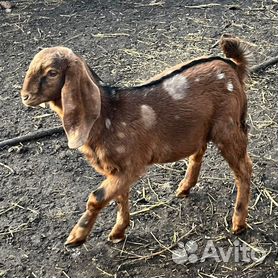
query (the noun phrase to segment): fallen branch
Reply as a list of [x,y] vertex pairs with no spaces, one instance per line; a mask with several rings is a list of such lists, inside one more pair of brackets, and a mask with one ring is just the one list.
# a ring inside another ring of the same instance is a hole
[[62,126],[58,126],[60,127],[56,127],[48,129],[39,130],[35,132],[27,134],[27,135],[20,136],[6,140],[0,142],[0,148],[7,147],[5,146],[10,146],[18,144],[22,142],[30,141],[53,135],[53,134],[57,134],[64,133],[64,130]]
[[256,73],[264,69],[277,63],[278,63],[278,55],[277,57],[269,58],[271,59],[267,60],[264,62],[260,64],[256,65],[252,67],[251,66],[250,72],[252,73]]
[[[0,148],[2,148],[6,146],[10,146],[18,144],[22,142],[30,141],[53,135],[54,134],[59,134],[64,133],[63,126],[58,126],[60,127],[56,127],[48,129],[40,130],[36,132],[21,136],[6,140],[0,142]],[[250,72],[252,73],[256,73],[261,71],[267,68],[268,67],[278,63],[278,57],[273,57],[260,64],[251,67]]]

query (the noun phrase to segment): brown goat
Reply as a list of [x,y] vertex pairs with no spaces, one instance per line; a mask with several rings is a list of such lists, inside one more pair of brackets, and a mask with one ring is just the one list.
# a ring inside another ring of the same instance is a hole
[[216,57],[202,58],[177,66],[147,83],[140,86],[129,88],[120,88],[105,86],[98,76],[90,69],[84,61],[69,49],[64,47],[46,48],[36,54],[27,72],[21,93],[23,103],[28,106],[36,106],[47,101],[61,119],[68,139],[69,148],[78,148],[97,171],[106,176],[106,180],[89,196],[86,210],[67,238],[66,245],[77,246],[85,241],[91,230],[101,209],[105,207],[111,200],[116,200],[118,204],[117,221],[109,236],[110,241],[118,242],[124,239],[126,230],[130,220],[128,197],[131,185],[143,174],[147,166],[156,163],[174,162],[189,156],[189,163],[185,177],[181,182],[176,193],[177,197],[187,196],[191,188],[196,184],[207,144],[210,140],[217,146],[234,173],[237,189],[237,195],[233,219],[232,232],[239,233],[245,229],[248,210],[252,164],[247,152],[247,129],[245,121],[247,110],[247,101],[244,89],[244,81],[248,74],[248,59],[247,52],[242,42],[238,38],[222,37],[220,45],[227,58]]

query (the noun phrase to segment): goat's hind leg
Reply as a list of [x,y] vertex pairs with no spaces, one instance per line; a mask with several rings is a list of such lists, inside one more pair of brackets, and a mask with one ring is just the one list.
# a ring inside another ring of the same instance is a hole
[[[237,194],[235,206],[233,216],[233,220],[232,232],[236,234],[240,233],[247,228],[246,219],[248,215],[248,208],[250,193],[250,187],[252,171],[252,162],[247,152],[247,135],[244,131],[239,128],[235,128],[230,134],[225,133],[225,130],[221,130],[221,134],[220,141],[218,141],[217,145],[225,159],[234,173],[237,190]],[[225,134],[229,135],[225,139]]]
[[230,165],[234,172],[235,176],[235,180],[237,188],[237,194],[235,206],[233,216],[233,220],[232,232],[236,234],[240,233],[247,228],[246,219],[248,215],[248,209],[250,194],[250,188],[252,169],[252,164],[251,160],[249,156],[246,152],[242,158],[238,157],[238,165]]
[[189,162],[185,177],[180,183],[178,188],[176,192],[176,196],[180,198],[188,196],[191,188],[195,186],[198,180],[198,178],[202,162],[203,157],[207,147],[207,145],[205,144],[195,153],[189,157]]

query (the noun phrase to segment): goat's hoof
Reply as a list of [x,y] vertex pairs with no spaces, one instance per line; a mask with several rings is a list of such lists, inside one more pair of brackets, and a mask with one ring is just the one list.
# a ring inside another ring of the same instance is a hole
[[77,247],[82,245],[86,240],[86,237],[79,237],[81,236],[77,237],[76,235],[72,234],[70,234],[67,239],[65,243],[65,246],[71,248]]
[[108,240],[115,244],[120,242],[124,240],[125,239],[125,235],[123,234],[114,234],[110,233],[108,237]]
[[177,190],[176,193],[176,197],[179,198],[185,198],[189,196],[189,190],[185,190],[181,191]]
[[236,235],[238,235],[244,232],[247,228],[247,224],[242,224],[244,225],[234,225],[232,228],[232,233]]
[[67,240],[64,245],[65,245],[65,247],[71,248],[75,248],[80,246],[87,240],[83,239],[85,240],[73,241],[71,242]]
[[65,246],[70,247],[76,247],[81,245],[85,242],[87,237],[89,233],[89,230],[81,227],[80,226],[79,224],[76,224],[70,233],[70,234],[67,239],[65,243]]

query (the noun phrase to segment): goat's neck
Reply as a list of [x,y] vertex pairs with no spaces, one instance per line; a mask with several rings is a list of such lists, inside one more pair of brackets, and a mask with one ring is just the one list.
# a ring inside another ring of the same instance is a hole
[[48,103],[51,109],[52,110],[57,113],[61,120],[63,116],[63,112],[61,99],[56,99],[58,100],[50,101]]

